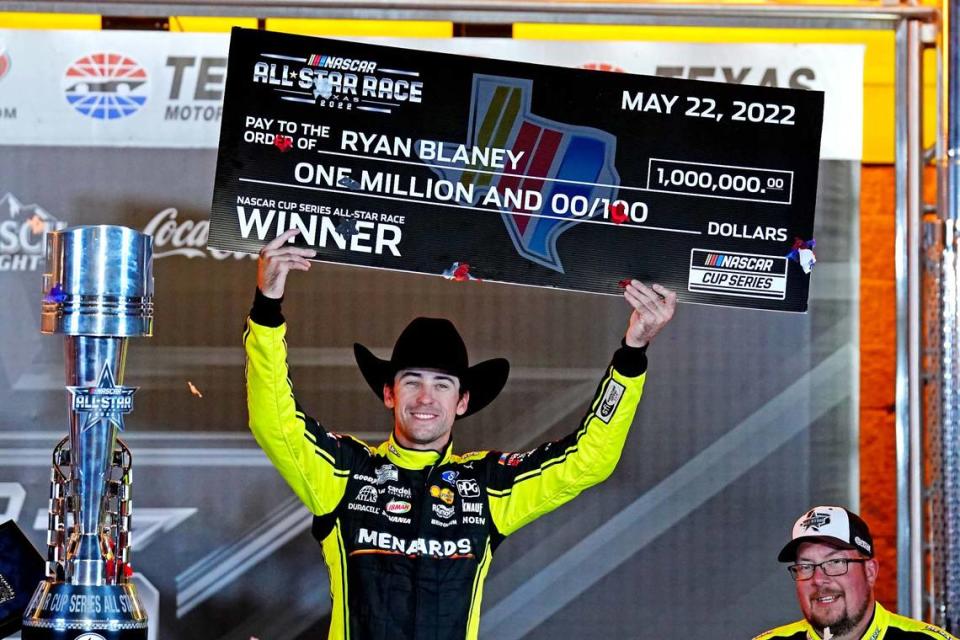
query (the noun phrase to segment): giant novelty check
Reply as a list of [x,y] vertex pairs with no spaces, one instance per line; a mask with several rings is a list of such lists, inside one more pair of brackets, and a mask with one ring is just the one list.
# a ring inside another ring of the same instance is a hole
[[231,40],[209,244],[216,249],[253,252],[287,229],[299,228],[296,244],[316,249],[318,260],[441,276],[615,294],[628,277],[659,282],[677,291],[685,301],[791,311],[806,311],[810,261],[795,260],[812,238],[824,96],[820,92],[723,84],[553,67],[240,29],[234,29]]

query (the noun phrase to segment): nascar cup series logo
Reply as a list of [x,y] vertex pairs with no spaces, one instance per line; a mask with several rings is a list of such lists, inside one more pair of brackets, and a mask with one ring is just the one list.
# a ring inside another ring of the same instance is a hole
[[23,205],[12,193],[7,193],[0,198],[0,272],[9,271],[36,271],[40,265],[43,252],[44,235],[48,231],[64,229],[68,224],[57,220],[37,204]]
[[700,249],[692,249],[689,273],[688,290],[743,297],[785,300],[787,283],[787,257]]
[[115,120],[135,114],[147,101],[147,72],[136,60],[122,54],[101,52],[88,55],[77,60],[66,69],[63,86],[67,101],[79,114],[100,120]]

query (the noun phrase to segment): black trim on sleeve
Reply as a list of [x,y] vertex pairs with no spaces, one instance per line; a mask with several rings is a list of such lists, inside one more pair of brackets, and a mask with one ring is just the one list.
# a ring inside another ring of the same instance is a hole
[[255,323],[262,326],[271,327],[280,327],[285,321],[281,308],[283,297],[278,299],[267,297],[257,288],[253,304],[250,313],[250,319]]
[[612,361],[613,367],[621,374],[628,377],[636,377],[646,372],[647,368],[647,359],[646,354],[647,346],[637,348],[628,346],[622,342],[622,346],[615,352]]

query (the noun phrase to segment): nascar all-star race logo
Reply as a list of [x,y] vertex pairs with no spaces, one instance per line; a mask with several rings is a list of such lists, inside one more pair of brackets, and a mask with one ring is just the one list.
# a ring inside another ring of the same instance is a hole
[[71,399],[70,407],[73,412],[86,416],[80,430],[85,431],[100,422],[106,420],[115,425],[119,430],[124,431],[124,415],[131,413],[133,409],[133,396],[137,388],[117,385],[113,374],[108,363],[104,363],[96,387],[67,386]]
[[43,252],[44,235],[48,231],[64,229],[67,224],[58,220],[37,204],[24,205],[12,193],[7,193],[0,198],[0,272],[13,271],[36,271],[40,265]]
[[101,120],[113,120],[130,116],[142,108],[147,99],[147,87],[148,77],[145,69],[134,59],[119,53],[100,52],[91,54],[78,59],[67,68],[63,82],[63,87],[67,101],[79,114]]
[[388,114],[404,103],[421,103],[423,84],[417,71],[379,67],[378,62],[321,54],[312,54],[306,57],[290,56],[277,53],[262,53],[253,68],[252,81],[256,84],[266,84],[273,87],[279,93],[282,100],[305,103],[328,108],[361,110]]

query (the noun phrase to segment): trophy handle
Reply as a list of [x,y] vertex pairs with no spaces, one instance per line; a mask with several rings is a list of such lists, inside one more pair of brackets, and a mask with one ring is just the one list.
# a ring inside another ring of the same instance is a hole
[[[122,584],[128,582],[127,568],[130,564],[132,516],[132,454],[128,446],[121,440],[117,439],[107,480],[107,489],[102,510],[104,517],[101,535],[104,552],[106,584]],[[63,580],[66,572],[65,561],[68,541],[80,534],[76,526],[77,498],[70,489],[71,470],[69,440],[67,435],[54,448],[52,459],[47,543],[48,547],[46,569],[47,577],[56,580]]]
[[53,449],[50,484],[50,496],[48,508],[48,526],[47,541],[48,549],[46,567],[47,578],[58,580],[63,580],[65,573],[65,560],[67,521],[67,514],[73,510],[73,505],[69,503],[68,474],[63,471],[62,465],[69,465],[69,436],[65,436]]
[[111,476],[108,482],[108,490],[104,507],[105,521],[104,534],[109,543],[111,553],[107,555],[107,576],[112,579],[110,584],[122,584],[128,581],[127,569],[130,563],[132,504],[132,453],[122,440],[117,439],[111,469]]

